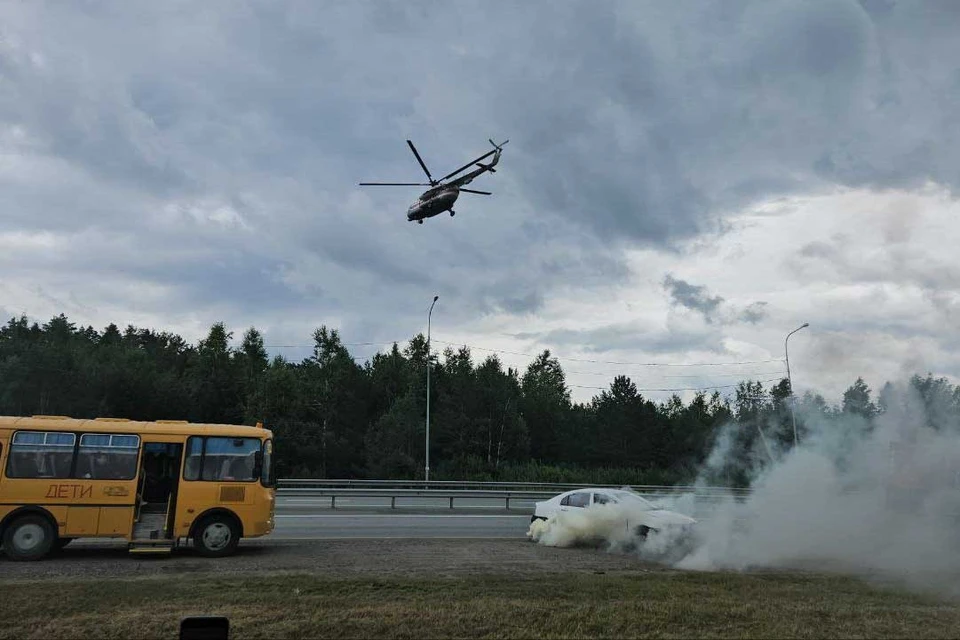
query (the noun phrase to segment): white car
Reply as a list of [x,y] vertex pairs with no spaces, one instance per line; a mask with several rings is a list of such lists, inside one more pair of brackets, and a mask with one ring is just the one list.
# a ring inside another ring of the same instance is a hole
[[580,512],[586,513],[597,505],[611,505],[624,520],[628,531],[641,538],[645,539],[649,533],[669,532],[672,537],[678,536],[687,537],[693,533],[693,526],[697,523],[695,519],[677,512],[660,508],[634,492],[623,489],[595,488],[583,488],[562,493],[548,500],[536,502],[534,513],[531,519],[531,534],[539,528],[533,524],[538,520],[548,521],[565,512],[575,513]]

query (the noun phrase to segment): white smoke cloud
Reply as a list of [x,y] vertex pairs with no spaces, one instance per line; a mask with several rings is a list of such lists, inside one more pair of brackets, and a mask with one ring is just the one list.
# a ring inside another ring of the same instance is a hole
[[606,504],[608,505],[592,505],[587,508],[561,512],[546,520],[536,520],[531,523],[528,535],[533,541],[546,546],[567,547],[603,544],[612,549],[620,547],[634,537],[628,527],[629,513],[620,505]]
[[[730,497],[706,501],[689,494],[663,502],[663,506],[698,518],[696,543],[691,551],[672,556],[674,567],[691,570],[749,570],[761,568],[797,568],[847,572],[866,576],[898,579],[909,586],[960,595],[960,432],[951,428],[953,420],[943,420],[945,408],[925,406],[913,385],[904,384],[888,390],[888,409],[874,420],[872,428],[861,416],[830,416],[798,414],[808,433],[798,448],[782,453],[774,451],[775,459],[753,469],[752,491],[746,499]],[[601,537],[610,551],[630,548],[609,512],[588,508],[577,514],[566,513],[539,526],[534,538],[542,544],[566,545]],[[722,431],[699,479],[701,483],[730,461],[735,425]],[[646,558],[655,557],[675,541],[650,539],[634,546]]]
[[895,401],[885,414],[878,417],[872,430],[863,430],[864,422],[855,416],[822,422],[807,418],[812,431],[805,442],[775,463],[756,480],[753,494],[742,504],[727,502],[717,507],[706,520],[702,533],[703,545],[677,565],[684,568],[816,567],[895,575],[919,585],[932,585],[951,573],[960,570],[960,547],[956,544],[960,511],[960,487],[957,474],[960,469],[960,435],[954,431],[939,431],[928,425],[928,418],[914,389],[905,385],[895,391]]

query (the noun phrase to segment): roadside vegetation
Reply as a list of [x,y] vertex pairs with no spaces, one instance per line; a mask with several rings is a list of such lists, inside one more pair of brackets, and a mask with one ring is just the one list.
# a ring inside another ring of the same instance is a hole
[[882,638],[954,638],[960,625],[960,605],[869,584],[850,578],[812,574],[761,573],[749,574],[650,572],[639,574],[545,574],[537,578],[493,575],[458,578],[385,578],[339,579],[318,575],[233,575],[222,577],[167,576],[159,578],[17,582],[0,585],[0,638],[175,638],[183,615],[224,615],[230,618],[231,638],[358,637],[397,638],[470,637],[522,638],[601,637]]
[[[424,462],[426,340],[422,334],[373,354],[366,345],[362,357],[351,352],[335,330],[320,326],[312,335],[312,354],[298,362],[269,356],[261,334],[253,327],[237,338],[217,322],[196,346],[169,332],[133,327],[78,327],[62,314],[41,325],[19,316],[0,326],[0,415],[60,414],[81,418],[108,416],[147,420],[164,419],[253,424],[260,420],[277,434],[277,477],[422,479]],[[626,374],[597,379],[598,391],[589,403],[573,402],[561,362],[547,350],[533,357],[524,371],[504,367],[494,353],[477,362],[469,348],[445,346],[434,366],[431,384],[431,479],[560,482],[583,484],[675,484],[692,482],[723,433],[726,459],[706,481],[714,485],[746,486],[756,465],[767,459],[763,447],[786,452],[793,444],[789,385],[779,361],[750,366],[760,380],[729,373],[730,389],[698,393],[684,403],[677,394],[663,402],[652,402]],[[841,405],[831,406],[820,396],[808,393],[797,402],[797,428],[802,440],[809,418],[830,431],[869,431],[875,418],[888,409],[889,393],[882,387],[875,403],[870,390],[860,378],[844,393]],[[955,429],[960,425],[960,388],[928,375],[911,381],[936,428]],[[671,378],[656,386],[688,386]],[[760,426],[770,442],[759,442]]]

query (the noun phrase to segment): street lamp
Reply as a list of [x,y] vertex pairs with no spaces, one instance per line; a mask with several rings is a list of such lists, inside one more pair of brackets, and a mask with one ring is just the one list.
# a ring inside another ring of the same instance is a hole
[[790,386],[791,396],[791,413],[795,447],[798,443],[797,432],[796,426],[794,406],[794,395],[789,363],[788,348],[788,341],[790,336],[804,328],[808,327],[810,323],[804,323],[801,326],[787,334],[785,341],[785,354],[788,378],[788,382]]
[[430,327],[433,308],[439,297],[435,295],[428,314],[427,354],[426,373],[426,430],[425,445],[426,449],[425,462],[425,482],[429,482],[429,472],[430,468],[429,463],[430,441],[429,437],[430,429],[430,371],[432,367],[430,340]]

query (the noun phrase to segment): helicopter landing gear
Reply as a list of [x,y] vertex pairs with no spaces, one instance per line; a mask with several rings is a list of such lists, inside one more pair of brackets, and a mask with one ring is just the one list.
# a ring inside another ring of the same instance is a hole
[[452,218],[455,214],[455,211],[451,209],[450,211],[450,215]]
[[419,219],[416,221],[420,224],[423,224],[423,219]]

